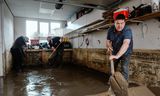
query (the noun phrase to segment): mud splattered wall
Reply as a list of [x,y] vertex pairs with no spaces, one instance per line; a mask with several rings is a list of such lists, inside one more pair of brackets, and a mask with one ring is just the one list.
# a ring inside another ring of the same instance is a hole
[[131,59],[130,70],[130,78],[134,80],[135,81],[140,82],[147,85],[152,86],[160,86],[160,50],[150,50],[146,49],[148,50],[134,50],[134,52]]
[[[131,59],[130,70],[130,74],[131,80],[136,81],[140,83],[143,83],[147,85],[158,86],[160,86],[160,61],[160,40],[159,38],[160,34],[159,21],[155,19],[150,20],[146,21],[143,23],[148,25],[143,25],[148,29],[142,28],[144,26],[139,25],[135,24],[129,25],[132,29],[133,30],[134,44],[134,52]],[[73,52],[73,61],[77,63],[75,64],[80,64],[99,71],[104,72],[108,72],[109,60],[108,62],[105,46],[105,41],[107,29],[105,30],[103,30],[91,33],[81,37],[71,39],[71,40],[73,43],[74,48],[75,48]],[[86,39],[88,39],[89,43],[87,46],[86,42]]]
[[[160,86],[160,50],[156,50],[140,49],[135,49],[133,53],[131,58],[130,69],[130,79],[131,81],[135,81],[139,83],[142,83],[146,85],[153,86]],[[87,66],[87,67],[101,72],[108,73],[109,73],[110,68],[109,66],[110,62],[108,59],[108,54],[106,53],[106,49],[92,48],[77,48],[73,49],[73,54],[72,59],[74,64],[78,64],[83,66]]]
[[92,49],[94,48],[90,49],[86,48],[84,49],[76,48],[75,50],[74,48],[72,55],[73,53],[73,63],[75,64],[79,64],[84,66],[88,66],[86,67],[91,68],[97,70],[101,72],[108,73],[109,71],[109,64],[108,55],[106,54],[106,50],[102,49]]

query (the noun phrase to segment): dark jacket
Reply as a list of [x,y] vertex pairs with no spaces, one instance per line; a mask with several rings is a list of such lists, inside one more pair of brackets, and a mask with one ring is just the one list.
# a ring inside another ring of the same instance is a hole
[[25,40],[23,36],[21,36],[17,38],[14,43],[12,47],[11,48],[10,52],[11,52],[13,58],[17,58],[22,59],[25,55],[23,49],[24,46],[26,46],[26,44]]
[[56,48],[60,43],[60,37],[53,37],[49,42],[50,47],[52,47]]

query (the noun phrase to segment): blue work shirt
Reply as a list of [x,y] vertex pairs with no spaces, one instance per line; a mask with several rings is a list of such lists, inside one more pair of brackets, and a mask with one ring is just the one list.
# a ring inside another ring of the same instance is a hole
[[116,29],[114,25],[112,26],[111,27],[108,31],[107,40],[110,40],[112,42],[112,46],[113,50],[112,54],[115,55],[118,53],[123,43],[124,39],[130,39],[131,40],[129,46],[127,50],[123,55],[123,56],[126,55],[124,56],[131,54],[133,50],[133,44],[132,33],[131,29],[127,26],[125,26],[123,30],[119,32],[116,32]]

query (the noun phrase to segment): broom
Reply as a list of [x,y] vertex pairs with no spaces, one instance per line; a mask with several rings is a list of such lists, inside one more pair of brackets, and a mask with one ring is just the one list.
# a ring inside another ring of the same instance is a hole
[[56,48],[55,47],[55,51],[52,51],[52,52],[48,58],[48,63],[50,59],[51,59],[58,48],[62,43],[64,41],[60,42]]

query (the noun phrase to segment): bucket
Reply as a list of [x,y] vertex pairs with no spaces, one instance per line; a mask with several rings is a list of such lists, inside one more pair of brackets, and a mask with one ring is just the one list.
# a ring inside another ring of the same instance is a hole
[[31,45],[35,46],[33,45],[39,45],[39,39],[31,39],[30,42],[31,40]]
[[128,8],[121,8],[119,9],[115,11],[114,10],[113,17],[114,21],[115,20],[117,16],[117,15],[122,14],[125,16],[125,19],[128,19],[129,15],[129,11]]

